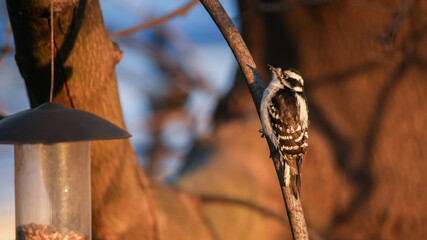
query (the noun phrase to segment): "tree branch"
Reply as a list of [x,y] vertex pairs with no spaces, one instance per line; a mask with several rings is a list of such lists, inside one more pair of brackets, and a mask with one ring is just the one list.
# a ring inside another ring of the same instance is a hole
[[282,2],[265,2],[257,0],[253,0],[254,4],[256,4],[258,10],[265,12],[279,12],[289,10],[296,7],[305,6],[312,6],[331,3],[337,1],[342,1],[340,0],[299,0]]
[[246,45],[237,29],[228,15],[225,11],[220,3],[216,0],[201,0],[201,2],[216,24],[230,47],[245,77],[257,110],[259,114],[260,104],[264,88],[263,84],[255,63]]
[[286,224],[286,217],[283,216],[270,209],[267,208],[245,200],[218,195],[202,194],[192,194],[196,197],[202,202],[205,203],[224,203],[237,205],[242,206],[247,208],[258,212],[263,215],[267,217],[270,217],[279,221],[284,224]]
[[[253,59],[246,45],[237,29],[224,9],[218,0],[199,0],[203,5],[214,21],[220,30],[236,58],[245,77],[255,105],[258,113],[259,114],[261,100],[264,89],[262,81]],[[284,181],[284,173],[280,166],[279,154],[272,144],[267,139],[272,159],[274,163],[281,187],[282,193],[284,199],[293,239],[296,240],[309,239],[306,224],[300,199],[300,197],[295,198],[290,188],[285,186]]]
[[[275,211],[266,207],[250,202],[246,200],[225,196],[218,195],[204,194],[199,194],[189,193],[199,199],[202,203],[207,204],[224,204],[235,205],[245,207],[250,210],[258,212],[266,217],[274,219],[280,222],[281,224],[286,225],[288,221],[286,218]],[[310,229],[310,237],[315,240],[324,240],[324,237],[320,233],[313,229]]]
[[110,37],[113,38],[122,37],[133,34],[134,33],[160,24],[172,18],[177,16],[181,16],[187,14],[189,10],[199,3],[199,1],[197,0],[193,0],[193,1],[174,11],[158,18],[152,19],[142,23],[136,26],[126,29],[111,33],[110,32]]
[[13,51],[13,47],[11,47],[11,43],[12,31],[10,25],[11,24],[8,24],[6,38],[5,45],[4,47],[0,49],[0,67],[1,67],[8,55]]

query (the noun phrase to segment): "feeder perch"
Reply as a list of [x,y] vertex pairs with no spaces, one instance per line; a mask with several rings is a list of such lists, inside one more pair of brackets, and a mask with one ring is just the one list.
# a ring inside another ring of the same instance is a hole
[[131,136],[128,132],[102,118],[87,112],[68,108],[56,103],[45,103],[33,109],[22,111],[0,120],[0,144],[15,144],[15,197],[16,219],[16,239],[53,239],[82,240],[91,239],[91,217],[90,140],[100,140],[126,138]]

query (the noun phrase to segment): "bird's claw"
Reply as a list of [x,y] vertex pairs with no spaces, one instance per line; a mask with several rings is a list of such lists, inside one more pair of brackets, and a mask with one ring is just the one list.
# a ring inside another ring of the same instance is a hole
[[262,133],[261,138],[265,138],[265,134],[264,134],[262,129],[259,129],[259,132]]

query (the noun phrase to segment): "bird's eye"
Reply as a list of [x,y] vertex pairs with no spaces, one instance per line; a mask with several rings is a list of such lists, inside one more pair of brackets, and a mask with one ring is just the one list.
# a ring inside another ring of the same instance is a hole
[[289,75],[285,74],[283,74],[283,78],[286,79],[290,78],[289,77]]

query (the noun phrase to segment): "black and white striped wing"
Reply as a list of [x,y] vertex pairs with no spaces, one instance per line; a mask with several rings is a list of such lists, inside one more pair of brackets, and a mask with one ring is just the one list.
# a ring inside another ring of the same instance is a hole
[[303,155],[306,151],[308,144],[308,136],[307,129],[302,127],[301,123],[299,120],[299,115],[296,102],[296,96],[287,90],[280,90],[272,100],[269,109],[269,114],[273,131],[278,143],[278,147],[283,156],[289,156],[294,157]]

